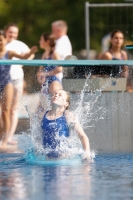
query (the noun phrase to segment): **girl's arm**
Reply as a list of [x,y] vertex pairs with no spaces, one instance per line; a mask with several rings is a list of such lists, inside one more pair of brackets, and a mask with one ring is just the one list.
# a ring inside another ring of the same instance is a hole
[[[125,66],[122,67],[122,69],[121,76],[127,78],[128,78],[129,74],[129,67],[125,65]],[[124,60],[128,60],[128,57],[127,52],[122,50],[122,55],[124,56]]]
[[[61,66],[57,66],[55,69],[45,73],[47,77],[48,76],[52,76],[63,71],[63,67]],[[54,51],[52,58],[52,60],[60,60],[60,58],[57,52]]]
[[89,140],[83,129],[80,124],[76,123],[75,125],[75,129],[78,134],[80,140],[82,144],[83,148],[85,152],[85,153],[90,154],[90,145]]
[[[46,80],[45,71],[45,66],[40,66],[37,72],[36,77],[37,75],[37,80],[39,84],[43,84]],[[42,55],[42,58],[41,58],[43,61],[46,55],[45,54],[45,51]]]
[[85,153],[87,157],[90,157],[90,145],[89,140],[83,129],[79,123],[75,119],[74,115],[68,111],[66,111],[65,114],[66,115],[66,119],[69,125],[71,123],[74,127],[75,130],[78,134],[78,136],[81,142]]
[[54,76],[54,75],[63,71],[63,68],[61,66],[57,66],[56,68],[48,72],[45,72],[45,76]]
[[122,50],[122,55],[124,56],[124,60],[128,60],[128,56],[126,51]]
[[44,71],[44,67],[42,66],[40,66],[38,71],[37,72],[36,77],[37,75],[37,80],[39,84],[43,84],[46,80],[46,76]]
[[[38,71],[43,72],[44,72],[45,66],[40,66]],[[45,51],[42,55],[42,58],[40,59],[44,60],[45,58]]]
[[16,52],[10,51],[9,52],[9,59],[12,59],[14,57],[22,59],[27,59],[33,54],[37,52],[38,50],[36,46],[33,46],[30,50],[30,51],[24,54],[17,54]]

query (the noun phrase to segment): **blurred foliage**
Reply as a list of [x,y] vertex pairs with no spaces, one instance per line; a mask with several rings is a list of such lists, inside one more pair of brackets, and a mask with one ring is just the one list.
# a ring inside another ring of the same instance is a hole
[[[3,29],[7,24],[12,22],[16,23],[19,27],[20,31],[19,36],[19,40],[25,42],[29,47],[33,45],[39,45],[39,40],[42,33],[51,31],[51,24],[53,21],[61,19],[66,21],[68,24],[68,35],[72,43],[74,53],[82,49],[85,49],[85,0],[24,0],[20,1],[16,0],[0,0],[0,29]],[[101,50],[101,41],[103,37],[110,32],[115,29],[121,29],[124,33],[126,37],[126,40],[131,41],[133,40],[133,30],[132,26],[133,22],[133,7],[121,7],[113,8],[106,7],[102,8],[90,8],[90,48],[98,51],[99,53]],[[28,83],[28,92],[34,92],[39,90],[39,86],[36,80],[36,75],[37,67],[24,67],[25,78]],[[89,0],[89,3],[126,3],[124,0],[115,0],[115,2],[111,0],[102,0],[99,2],[99,0]],[[40,58],[38,53],[37,58]],[[40,49],[40,56],[42,51]]]
[[[20,1],[16,0],[0,0],[0,19],[1,17],[0,25],[0,29],[3,29],[5,25],[11,22],[16,22],[20,29],[19,39],[26,43],[30,46],[37,44],[39,40],[40,36],[43,32],[51,32],[51,23],[56,20],[61,19],[67,21],[69,27],[68,31],[68,35],[72,43],[73,49],[74,52],[79,50],[85,48],[85,0],[50,0],[52,1],[46,0],[24,0]],[[133,18],[132,14],[133,10],[133,7],[124,8],[120,7],[121,8],[90,8],[90,22],[91,48],[100,51],[101,49],[101,41],[102,37],[111,31],[115,29],[120,29],[124,31],[125,35],[128,40],[132,40],[133,34],[132,26]],[[101,0],[100,3],[126,3],[121,0],[115,0],[115,2],[110,0]],[[89,3],[99,3],[99,0],[90,0]]]

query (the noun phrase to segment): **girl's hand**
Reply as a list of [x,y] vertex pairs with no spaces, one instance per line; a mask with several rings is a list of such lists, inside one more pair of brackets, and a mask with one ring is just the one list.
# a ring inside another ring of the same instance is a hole
[[39,84],[43,84],[46,80],[45,72],[41,70],[40,69],[37,73],[37,80]]
[[32,48],[31,46],[30,52],[31,54],[35,54],[38,50],[37,46],[33,46]]
[[82,155],[82,160],[87,160],[87,161],[91,160],[91,154],[88,150],[88,152],[85,151]]

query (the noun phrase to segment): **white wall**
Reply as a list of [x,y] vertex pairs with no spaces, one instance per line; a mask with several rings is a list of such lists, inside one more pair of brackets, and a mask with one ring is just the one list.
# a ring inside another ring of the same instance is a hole
[[[90,144],[92,149],[98,152],[105,152],[103,153],[112,152],[133,152],[133,95],[132,93],[120,92],[103,92],[101,96],[99,96],[97,101],[95,102],[93,107],[90,111],[91,115],[91,122],[88,122],[89,126],[94,125],[94,126],[87,128],[85,131],[88,136],[90,140]],[[86,92],[85,97],[85,101],[90,100],[90,94]],[[74,94],[72,94],[72,98],[74,101],[78,101],[78,96]]]
[[[89,138],[90,142],[91,148],[99,153],[101,152],[105,153],[110,152],[133,152],[133,93],[121,92],[104,92],[100,93],[85,93],[83,100],[88,105],[88,109],[89,113],[84,117],[87,121],[88,128],[84,129]],[[75,111],[76,108],[78,108],[77,103],[79,103],[80,95],[81,94],[71,93],[71,108]],[[29,123],[20,119],[19,124],[17,131],[28,128]],[[39,98],[34,99],[33,95],[31,99],[30,96],[26,98],[29,105],[32,98],[32,106],[37,107],[39,102]],[[25,102],[21,104],[21,105],[25,105]],[[28,117],[26,121],[29,121]],[[90,110],[89,107],[89,102],[90,104]],[[20,116],[22,116],[20,112]]]

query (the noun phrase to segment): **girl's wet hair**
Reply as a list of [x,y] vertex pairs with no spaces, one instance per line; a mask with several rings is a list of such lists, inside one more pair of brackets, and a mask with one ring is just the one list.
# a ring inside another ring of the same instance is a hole
[[5,34],[3,30],[0,30],[0,36],[4,36],[5,38]]
[[66,100],[69,104],[66,108],[67,111],[70,106],[70,95],[67,91],[63,90],[64,91],[66,92],[67,98]]

